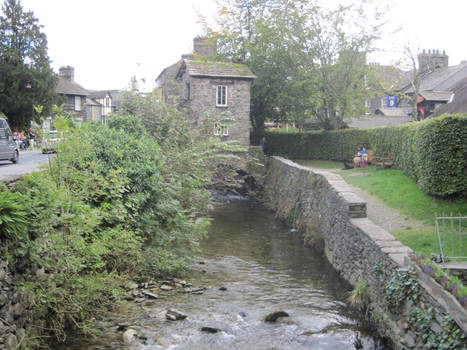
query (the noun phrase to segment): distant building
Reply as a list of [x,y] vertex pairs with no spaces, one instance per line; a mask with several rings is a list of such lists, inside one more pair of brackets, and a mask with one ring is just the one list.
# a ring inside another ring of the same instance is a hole
[[[449,58],[444,51],[436,50],[423,51],[418,58],[419,62],[420,80],[419,96],[417,96],[417,109],[422,118],[438,116],[447,113],[467,113],[467,61],[455,66],[449,66]],[[410,83],[406,85],[400,92],[413,97],[414,90]]]
[[189,55],[183,55],[181,60],[163,70],[156,80],[156,85],[161,89],[162,101],[169,103],[174,103],[183,109],[187,118],[195,128],[206,118],[206,114],[213,118],[213,134],[221,136],[225,140],[238,140],[242,145],[249,146],[250,106],[250,87],[255,76],[246,65],[229,62],[222,62],[213,60],[213,50],[208,41],[201,38],[194,38],[194,53]]
[[[449,113],[467,113],[467,60],[456,66],[449,66],[449,56],[438,50],[425,50],[418,56],[420,85],[418,96],[414,97],[414,89],[412,85],[413,71],[403,72],[394,67],[374,65],[375,71],[391,93],[381,95],[366,101],[366,106],[371,115],[351,119],[346,122],[349,127],[369,127],[399,124],[416,120],[416,117],[412,116],[412,98],[417,98],[417,110],[420,118],[434,117]],[[395,98],[395,103],[390,107],[389,100],[390,96]]]
[[119,109],[122,94],[119,90],[89,91],[74,81],[74,67],[68,66],[59,68],[59,73],[58,82],[56,87],[56,91],[63,99],[56,104],[64,104],[64,112],[70,113],[77,122],[82,122],[99,121],[105,124],[109,115],[115,112]]
[[74,81],[74,68],[70,66],[60,67],[58,80],[56,88],[57,93],[62,96],[64,105],[64,111],[72,113],[75,119],[80,122],[86,121],[87,117],[86,112],[86,99],[90,92]]
[[[92,101],[97,103],[100,106],[99,119],[91,119],[94,120],[100,120],[104,125],[107,121],[107,120],[111,113],[114,113],[119,110],[121,101],[122,95],[121,91],[117,90],[105,90],[101,91],[91,91],[89,96]],[[88,122],[90,116],[88,112]],[[92,114],[91,112],[91,116],[95,116]]]

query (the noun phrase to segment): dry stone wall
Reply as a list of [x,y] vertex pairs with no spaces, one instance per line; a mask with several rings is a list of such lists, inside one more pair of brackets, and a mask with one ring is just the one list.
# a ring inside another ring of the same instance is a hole
[[[339,175],[325,171],[312,170],[280,157],[270,157],[266,168],[263,186],[263,198],[277,211],[278,215],[302,231],[305,239],[311,245],[322,248],[327,258],[341,275],[354,286],[363,280],[368,281],[373,314],[382,334],[392,339],[396,349],[425,349],[420,333],[413,330],[406,321],[413,310],[410,304],[397,315],[391,314],[384,305],[384,284],[398,269],[406,269],[410,263],[411,250],[366,217],[366,202],[356,195]],[[437,316],[451,314],[461,328],[467,327],[466,311],[446,293],[428,287],[424,277],[420,284],[422,294],[420,303],[425,311],[432,308]],[[441,319],[433,321],[433,333],[441,328]]]

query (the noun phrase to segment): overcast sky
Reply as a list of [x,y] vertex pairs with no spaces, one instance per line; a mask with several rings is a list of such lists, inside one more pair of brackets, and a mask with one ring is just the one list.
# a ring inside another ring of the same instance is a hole
[[[163,68],[177,61],[181,54],[192,52],[192,38],[203,33],[196,12],[199,11],[211,19],[216,14],[214,0],[81,0],[77,2],[69,0],[22,0],[23,7],[34,12],[48,38],[49,55],[55,72],[60,66],[69,65],[75,67],[75,81],[87,89],[122,89],[128,87],[131,76],[146,80],[145,90],[152,88],[155,79]],[[445,50],[450,57],[450,65],[458,64],[462,60],[467,60],[467,45],[465,45],[467,0],[380,0],[387,3],[390,8],[386,16],[391,21],[388,30],[380,45],[386,51],[375,55],[370,59],[386,64],[396,61],[398,57],[397,51],[409,41],[420,48]],[[389,29],[401,26],[402,30],[396,34],[391,34]]]

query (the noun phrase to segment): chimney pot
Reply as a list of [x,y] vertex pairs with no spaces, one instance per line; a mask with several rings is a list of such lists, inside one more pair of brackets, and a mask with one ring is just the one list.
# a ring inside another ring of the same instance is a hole
[[71,81],[74,81],[74,67],[70,66],[63,66],[59,68],[59,76],[67,79]]

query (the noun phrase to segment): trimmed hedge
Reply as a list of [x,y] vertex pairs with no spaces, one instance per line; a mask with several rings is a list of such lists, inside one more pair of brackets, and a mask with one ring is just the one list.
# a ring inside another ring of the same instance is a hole
[[368,149],[372,149],[374,156],[381,156],[392,152],[395,166],[416,181],[418,185],[424,192],[438,196],[461,195],[467,195],[467,114],[459,115],[448,115],[423,121],[394,126],[363,129],[347,129],[332,131],[311,131],[303,133],[287,133],[267,132],[266,136],[268,140],[269,149],[272,154],[298,159],[341,160],[349,160],[353,158],[358,145],[365,144]]

